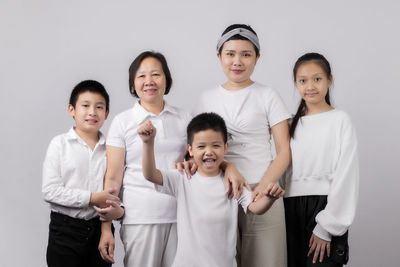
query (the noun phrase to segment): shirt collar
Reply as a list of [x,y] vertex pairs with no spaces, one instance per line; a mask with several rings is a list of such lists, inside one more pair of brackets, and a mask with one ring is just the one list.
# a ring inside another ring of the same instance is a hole
[[134,117],[137,123],[140,124],[142,123],[149,118],[152,117],[162,116],[165,113],[169,113],[178,114],[178,112],[174,107],[170,105],[164,100],[164,108],[162,112],[158,115],[156,115],[146,110],[140,105],[139,100],[136,102],[135,103],[133,109]]
[[[69,140],[77,140],[81,142],[85,143],[83,139],[77,134],[74,128],[75,127],[71,127],[69,131],[67,132],[66,137]],[[105,143],[105,138],[103,134],[99,130],[99,137],[98,144],[100,145],[104,145]]]

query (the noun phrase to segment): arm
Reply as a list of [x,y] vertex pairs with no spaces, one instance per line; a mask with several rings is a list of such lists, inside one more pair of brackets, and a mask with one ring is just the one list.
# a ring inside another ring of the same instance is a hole
[[[107,160],[107,169],[105,175],[104,185],[104,189],[115,189],[115,194],[119,194],[122,183],[125,161],[125,149],[111,146],[106,146]],[[102,258],[107,262],[114,263],[114,248],[115,244],[114,237],[111,230],[111,222],[102,222],[102,230],[100,242],[98,247]]]
[[96,193],[92,193],[87,190],[76,188],[69,188],[65,186],[61,173],[61,155],[63,148],[60,138],[54,138],[49,146],[43,166],[42,194],[46,202],[54,203],[62,206],[78,208],[84,208],[96,204],[100,205],[104,204],[107,199],[115,201],[119,201],[118,197],[112,195],[112,191],[105,191]]
[[250,203],[248,207],[249,210],[253,213],[258,215],[263,214],[270,209],[270,208],[276,200],[284,195],[285,191],[277,185],[273,183],[272,183],[267,186],[267,187],[262,196],[256,201]]
[[272,162],[268,168],[262,179],[258,185],[254,190],[253,197],[262,194],[270,183],[277,183],[287,168],[291,160],[290,142],[289,129],[287,119],[278,123],[271,128],[272,133],[277,154],[276,158]]
[[154,154],[154,141],[156,133],[156,129],[148,119],[138,130],[138,133],[142,139],[143,142],[142,167],[143,174],[146,179],[154,183],[159,185],[163,185],[163,178],[161,173],[156,167],[155,159]]

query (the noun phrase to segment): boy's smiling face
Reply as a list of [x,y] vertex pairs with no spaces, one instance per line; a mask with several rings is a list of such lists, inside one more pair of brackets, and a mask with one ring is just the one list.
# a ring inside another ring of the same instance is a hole
[[76,124],[76,130],[78,133],[81,132],[92,134],[97,134],[104,122],[108,115],[108,111],[106,111],[106,102],[104,98],[101,94],[88,91],[79,94],[79,95],[74,108],[71,104],[67,107],[70,114],[74,119]]
[[227,152],[228,144],[225,144],[221,133],[211,129],[207,129],[209,130],[200,131],[194,134],[193,138],[192,145],[188,145],[188,150],[190,155],[194,160],[198,168],[199,174],[205,177],[212,177],[217,175],[220,171],[220,164],[224,161],[224,156]]

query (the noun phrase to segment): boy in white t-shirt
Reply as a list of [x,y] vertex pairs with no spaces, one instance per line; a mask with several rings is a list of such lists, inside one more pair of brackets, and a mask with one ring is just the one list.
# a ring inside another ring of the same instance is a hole
[[188,152],[198,167],[197,172],[190,180],[184,175],[175,170],[161,171],[157,169],[154,156],[154,138],[156,134],[156,129],[149,120],[139,128],[138,132],[143,141],[143,157],[142,161],[144,177],[155,184],[156,190],[175,196],[177,200],[177,220],[178,242],[177,251],[173,266],[207,266],[230,267],[235,266],[237,220],[238,204],[242,206],[245,212],[249,210],[256,214],[265,213],[272,205],[277,198],[283,196],[284,192],[281,188],[274,184],[269,185],[264,196],[255,202],[251,202],[251,193],[245,189],[238,200],[228,199],[224,185],[224,179],[220,171],[220,165],[223,161],[228,148],[227,139],[227,130],[223,119],[215,113],[202,113],[192,119],[187,128]]

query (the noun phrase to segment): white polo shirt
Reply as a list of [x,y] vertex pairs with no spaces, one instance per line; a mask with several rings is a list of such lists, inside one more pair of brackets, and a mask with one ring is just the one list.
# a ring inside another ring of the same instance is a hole
[[225,89],[221,86],[204,92],[201,96],[195,111],[195,115],[202,112],[214,112],[222,116],[226,123],[228,131],[228,139],[229,147],[225,159],[230,162],[235,164],[238,169],[250,184],[256,184],[261,180],[273,158],[270,128],[282,121],[291,117],[279,95],[273,89],[257,83],[253,84],[243,89],[236,91],[230,91]]
[[184,174],[180,174],[177,170],[162,171],[163,181],[163,186],[155,185],[155,188],[160,191],[176,197],[177,201],[177,225],[178,241],[177,250],[174,262],[173,267],[201,266],[218,267],[232,267],[236,266],[235,258],[236,252],[238,207],[239,203],[246,213],[248,205],[251,203],[251,194],[245,187],[239,200],[233,199],[228,199],[225,191],[224,178],[221,173],[214,177],[203,177],[198,172],[189,180]]
[[155,115],[147,111],[136,101],[134,107],[119,114],[114,119],[110,127],[106,143],[109,146],[124,148],[126,152],[125,163],[125,168],[121,192],[122,199],[125,209],[125,214],[123,220],[123,224],[143,224],[166,223],[172,223],[176,222],[176,201],[174,197],[170,195],[160,193],[154,190],[154,185],[145,179],[142,173],[142,150],[143,144],[141,139],[137,132],[138,128],[147,120],[149,119],[157,130],[157,134],[155,138],[155,157],[156,163],[159,168],[170,169],[173,167],[173,163],[182,161],[186,152],[186,127],[191,117],[189,113],[165,103],[164,109],[159,115]]
[[45,201],[50,203],[50,207],[52,211],[60,213],[76,218],[88,220],[97,216],[97,212],[93,208],[89,206],[91,192],[99,192],[103,190],[103,181],[106,168],[106,163],[105,140],[100,132],[100,138],[93,151],[91,149],[84,140],[80,138],[72,127],[67,133],[59,135],[53,138],[48,147],[46,157],[43,164],[42,193]]

